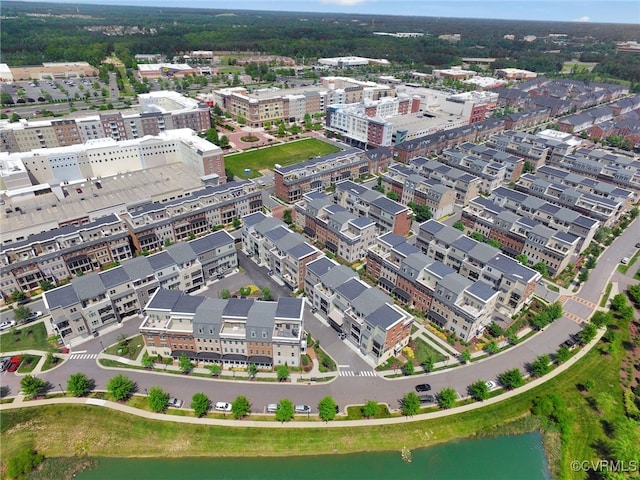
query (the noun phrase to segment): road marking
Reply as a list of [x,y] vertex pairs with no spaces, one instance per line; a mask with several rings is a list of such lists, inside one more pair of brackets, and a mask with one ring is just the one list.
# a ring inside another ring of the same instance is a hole
[[339,372],[339,376],[344,376],[355,377],[359,376],[366,377],[375,377],[376,373],[373,371],[358,371],[342,370]]
[[71,354],[69,358],[71,359],[82,360],[93,359],[97,358],[98,354],[89,354],[83,353],[79,354],[77,353],[73,353],[75,354]]
[[338,365],[339,368],[348,368],[351,366],[349,365]]
[[84,350],[80,351],[75,351],[72,353],[76,354],[80,354],[88,352],[86,351],[88,350]]

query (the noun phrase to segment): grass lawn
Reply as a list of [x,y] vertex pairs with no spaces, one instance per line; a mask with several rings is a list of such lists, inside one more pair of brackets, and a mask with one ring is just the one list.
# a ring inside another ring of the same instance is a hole
[[34,369],[42,357],[38,355],[22,355],[22,361],[17,371],[19,373],[24,374],[31,373]]
[[420,337],[414,338],[415,346],[415,359],[418,364],[422,364],[429,356],[437,363],[445,360],[445,357],[441,353],[436,350],[424,340]]
[[15,330],[15,334],[12,330],[0,335],[0,352],[8,352],[32,349],[34,350],[51,351],[58,350],[54,342],[49,342],[47,338],[47,332],[44,323],[40,322],[24,328]]
[[[331,144],[312,138],[308,138],[291,142],[284,144],[241,153],[225,155],[224,161],[226,169],[230,171],[236,177],[244,179],[257,177],[261,176],[258,170],[265,169],[273,169],[276,163],[284,166],[300,162],[319,155],[325,155],[339,151],[340,149]],[[244,174],[244,168],[249,168],[251,171],[249,175]]]
[[41,369],[42,371],[46,371],[57,366],[61,361],[60,357],[54,355],[48,354],[48,355]]
[[[90,456],[168,456],[181,457],[210,455],[213,450],[220,456],[256,455],[255,450],[246,449],[246,445],[260,445],[260,455],[290,455],[292,443],[297,446],[296,453],[302,455],[342,453],[368,451],[399,450],[399,444],[413,449],[464,437],[511,434],[539,429],[542,422],[530,415],[532,400],[541,395],[555,393],[562,397],[575,417],[562,450],[554,432],[545,434],[547,448],[552,445],[550,461],[556,477],[576,479],[585,477],[583,472],[572,472],[569,466],[572,460],[597,460],[606,458],[604,452],[594,450],[609,441],[603,426],[624,414],[619,376],[621,361],[626,352],[623,346],[629,339],[627,324],[621,322],[617,339],[618,347],[610,356],[600,353],[602,342],[570,369],[538,387],[505,401],[477,410],[443,418],[378,426],[326,429],[278,429],[234,428],[173,423],[149,420],[106,409],[83,405],[60,405],[4,411],[0,412],[0,431],[4,442],[0,454],[3,465],[22,445],[30,446],[47,456],[69,456],[76,452],[85,452]],[[594,380],[594,386],[585,394],[577,388],[587,380]],[[126,432],[126,451],[122,448],[124,439],[122,432]],[[594,401],[599,407],[599,412],[594,410]],[[351,408],[348,415],[358,415]],[[176,443],[176,437],[184,440]]]
[[144,346],[142,335],[138,335],[127,339],[125,347],[121,347],[119,343],[109,346],[105,351],[106,354],[112,355],[135,360],[139,356],[140,352]]

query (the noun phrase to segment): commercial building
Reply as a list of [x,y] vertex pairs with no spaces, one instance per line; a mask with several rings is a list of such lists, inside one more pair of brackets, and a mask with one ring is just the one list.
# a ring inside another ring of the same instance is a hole
[[384,148],[379,148],[365,152],[355,148],[348,148],[342,151],[286,166],[277,165],[274,169],[275,195],[287,203],[294,203],[300,200],[304,194],[313,191],[323,191],[342,180],[359,178],[379,173],[386,169],[392,158],[391,150]]
[[304,288],[304,280],[307,264],[317,258],[323,255],[321,251],[308,243],[302,235],[293,232],[281,221],[273,217],[269,217],[259,212],[242,217],[242,241],[243,249],[251,259],[260,266],[266,267],[270,274],[278,278],[294,291]]
[[69,284],[44,292],[43,297],[45,307],[50,312],[52,324],[66,342],[77,337],[86,337],[105,326],[121,322],[125,317],[138,314],[158,288],[183,291],[189,293],[202,288],[208,281],[237,268],[237,256],[233,237],[225,231],[218,231],[194,240],[169,246],[161,252],[147,256],[140,256],[124,262],[120,266],[98,273],[90,273],[71,280]]
[[217,362],[229,368],[254,364],[258,367],[269,368],[279,365],[301,366],[300,357],[306,347],[306,338],[304,334],[303,308],[304,304],[302,299],[282,297],[272,302],[249,299],[232,298],[227,300],[188,295],[182,292],[158,288],[144,308],[145,318],[140,328],[147,352],[154,357],[159,355],[176,359],[184,355],[193,361],[205,363]]
[[346,334],[346,339],[355,345],[365,358],[375,365],[380,365],[392,356],[399,355],[409,341],[413,317],[396,305],[391,297],[379,290],[370,286],[359,279],[354,271],[325,257],[322,257],[307,265],[304,287],[307,300],[312,306],[313,310],[327,320],[333,328]]
[[4,72],[8,69],[11,73],[10,77],[2,81],[15,81],[34,80],[57,79],[97,76],[98,72],[96,68],[92,66],[87,62],[61,62],[57,63],[51,62],[45,62],[38,66],[25,66],[7,67],[3,68]]

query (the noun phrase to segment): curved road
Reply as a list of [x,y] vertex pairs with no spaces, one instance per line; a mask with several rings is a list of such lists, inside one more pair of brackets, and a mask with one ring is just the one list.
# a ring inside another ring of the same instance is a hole
[[[558,300],[564,303],[565,316],[524,342],[501,353],[465,366],[433,373],[389,380],[373,376],[337,376],[333,381],[308,385],[304,383],[283,384],[212,379],[126,369],[108,369],[98,366],[95,360],[67,360],[61,367],[39,375],[56,389],[65,385],[70,374],[82,371],[95,381],[95,389],[106,389],[107,380],[121,371],[137,383],[139,393],[157,384],[174,396],[183,399],[188,404],[193,394],[202,391],[214,401],[232,401],[237,395],[245,395],[251,401],[253,412],[262,412],[266,404],[289,398],[294,402],[311,405],[315,413],[318,400],[327,395],[332,396],[341,407],[370,400],[387,403],[393,409],[399,407],[399,399],[419,383],[428,382],[435,394],[445,387],[452,387],[462,396],[466,396],[467,387],[476,380],[495,380],[498,374],[510,368],[518,367],[524,370],[526,365],[540,355],[553,353],[568,336],[581,330],[580,322],[590,318],[609,280],[618,282],[620,292],[630,284],[637,283],[632,277],[638,266],[634,265],[625,276],[615,270],[623,256],[632,256],[635,251],[634,245],[640,237],[640,222],[637,218],[633,223],[601,256],[589,279],[575,296],[561,296],[538,285],[540,296],[550,301]],[[356,371],[372,371],[371,367],[341,341],[333,330],[322,325],[307,308],[305,312],[306,328],[334,358],[339,365],[349,365],[345,369]],[[74,351],[84,350],[88,353],[99,353],[102,347],[115,343],[119,334],[134,335],[138,331],[139,319],[124,322],[121,328],[89,341]],[[255,282],[260,274],[275,295],[286,294],[284,289],[276,284],[239,251],[240,264]],[[4,372],[0,377],[4,396],[18,394],[20,377]],[[215,283],[207,294],[218,295]],[[247,280],[240,276],[239,283],[246,284]]]

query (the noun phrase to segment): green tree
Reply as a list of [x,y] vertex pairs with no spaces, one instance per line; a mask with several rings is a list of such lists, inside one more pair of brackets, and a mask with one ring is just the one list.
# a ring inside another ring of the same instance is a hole
[[207,413],[210,408],[211,404],[210,400],[206,394],[200,392],[193,395],[190,407],[194,410],[194,415],[199,418],[203,416]]
[[26,375],[21,379],[20,383],[21,389],[24,394],[28,396],[33,397],[40,395],[46,386],[46,382],[39,378],[32,375]]
[[76,397],[80,397],[84,396],[88,394],[91,388],[91,382],[87,376],[83,373],[78,373],[70,375],[67,384],[67,392]]
[[637,305],[640,305],[640,285],[629,285],[627,289],[627,294],[632,302]]
[[496,240],[494,239],[489,239],[486,241],[487,245],[488,245],[493,247],[499,249],[501,248],[501,244]]
[[273,296],[269,288],[267,287],[263,287],[261,290],[261,295],[263,300],[265,301],[269,301],[273,300]]
[[13,309],[13,317],[18,323],[28,318],[31,314],[31,309],[28,307],[20,305]]
[[464,224],[460,221],[456,221],[452,226],[456,229],[460,231],[464,232],[465,226],[464,228]]
[[292,214],[292,210],[290,209],[285,209],[283,212],[283,220],[287,225],[291,225],[293,223]]
[[470,385],[468,389],[470,396],[479,401],[486,400],[489,396],[489,389],[485,381],[478,380]]
[[222,369],[221,365],[217,363],[214,363],[208,366],[208,368],[213,376],[218,376],[221,374],[222,370]]
[[421,223],[427,221],[433,217],[430,207],[427,205],[419,205],[414,202],[408,202],[407,206],[412,209],[414,213],[416,221]]
[[109,394],[114,400],[119,401],[123,401],[127,399],[131,394],[135,386],[134,382],[124,375],[120,374],[113,377],[108,381],[107,386],[107,390]]
[[441,409],[446,409],[451,408],[455,405],[457,398],[457,394],[455,390],[451,387],[447,387],[440,391],[436,396],[437,402]]
[[234,217],[232,221],[232,225],[234,229],[238,229],[241,225],[241,221],[238,217]]
[[148,354],[149,353],[145,350],[142,357],[141,361],[141,365],[145,368],[147,369],[151,369],[153,367],[154,363],[154,358]]
[[169,398],[169,394],[164,391],[161,387],[157,386],[152,386],[149,390],[147,399],[148,405],[151,410],[156,413],[164,412],[168,405]]
[[16,289],[11,293],[11,297],[12,301],[17,302],[21,301],[27,298],[25,293],[21,291]]
[[52,289],[56,287],[55,286],[52,282],[47,280],[42,280],[44,281],[40,281],[39,284],[40,287],[43,291],[47,291]]
[[526,266],[527,265],[529,264],[529,260],[527,255],[525,254],[520,254],[515,256],[515,259],[522,264]]
[[250,413],[251,407],[247,397],[240,395],[232,402],[232,413],[235,419],[239,419],[245,417]]
[[366,401],[362,408],[362,413],[365,418],[369,418],[374,416],[377,414],[378,408],[378,404],[376,401],[372,400],[367,400],[369,401]]
[[500,382],[506,389],[511,390],[521,386],[524,384],[524,379],[519,369],[518,368],[514,368],[499,374],[498,378]]
[[484,348],[484,350],[488,352],[490,354],[495,354],[499,352],[500,348],[496,340],[492,340],[486,344]]
[[32,471],[37,468],[40,463],[44,460],[44,456],[38,453],[29,446],[22,446],[13,456],[8,459],[7,466],[7,473],[10,478],[17,479],[23,479]]
[[403,374],[407,376],[413,375],[415,368],[413,363],[411,360],[407,360],[403,365],[402,370]]
[[461,354],[461,358],[464,363],[469,363],[471,360],[472,356],[470,351],[468,350],[470,349],[465,349]]
[[219,136],[217,131],[216,128],[211,128],[207,130],[206,135],[206,140],[214,144],[217,144],[219,140]]
[[560,346],[556,352],[554,356],[557,362],[562,363],[566,362],[571,356],[571,352],[569,348],[565,346]]
[[221,135],[218,142],[218,146],[222,148],[227,148],[229,145],[229,140],[227,136],[225,135]]
[[400,199],[400,198],[399,194],[393,191],[390,191],[386,193],[387,198],[388,198],[394,201],[399,201]]
[[193,368],[193,365],[190,359],[183,353],[179,358],[179,368],[182,373],[186,374],[190,373]]
[[277,377],[280,382],[282,382],[288,379],[289,375],[290,374],[288,365],[286,363],[283,365],[278,365],[276,368]]
[[585,270],[581,271],[577,278],[577,279],[579,283],[583,283],[587,281],[589,277],[589,272],[588,270]]
[[583,345],[587,344],[592,341],[595,337],[597,333],[597,327],[590,323],[586,323],[579,334],[580,341]]
[[537,377],[540,377],[548,373],[551,369],[550,360],[549,356],[545,354],[546,355],[541,355],[536,358],[531,364],[531,373]]
[[250,377],[255,378],[258,372],[258,367],[253,363],[251,363],[248,368],[248,372]]
[[402,414],[406,416],[411,416],[415,415],[419,412],[420,408],[420,402],[419,398],[415,392],[409,392],[402,397],[401,408]]
[[425,372],[429,372],[433,371],[435,363],[433,358],[429,355],[428,357],[424,359],[421,365]]
[[221,289],[219,293],[219,297],[222,299],[227,299],[231,298],[231,295],[229,290],[227,289]]
[[537,262],[539,263],[534,264],[532,268],[544,276],[548,276],[548,269],[546,264],[542,262]]
[[275,414],[276,420],[283,423],[291,420],[294,416],[294,407],[292,402],[288,399],[283,399],[278,402]]
[[322,420],[326,422],[334,419],[336,415],[337,405],[333,398],[329,396],[326,396],[319,401],[318,406],[319,415]]

